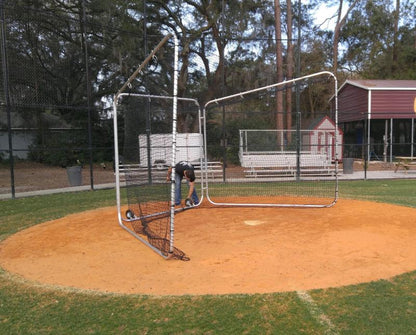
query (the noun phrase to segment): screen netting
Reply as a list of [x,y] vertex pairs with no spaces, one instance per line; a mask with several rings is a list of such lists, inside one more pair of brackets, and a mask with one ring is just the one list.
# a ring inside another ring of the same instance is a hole
[[[169,178],[168,169],[180,161],[189,161],[196,167],[196,176],[200,183],[196,187],[199,200],[207,198],[212,205],[227,206],[273,206],[328,207],[334,205],[337,198],[338,157],[342,157],[341,149],[342,133],[337,126],[337,100],[326,101],[322,110],[311,110],[311,102],[320,97],[313,92],[325,90],[336,92],[336,79],[330,72],[324,72],[209,101],[201,113],[197,100],[159,95],[124,93],[119,95],[117,116],[119,121],[115,122],[117,151],[121,155],[116,163],[119,185],[121,179],[125,185],[127,203],[125,213],[119,213],[123,227],[166,258],[189,259],[184,252],[173,246],[173,223],[176,212],[183,210],[182,206],[175,207],[175,183]],[[291,90],[294,102],[288,105],[276,103]],[[188,190],[182,187],[182,201]]]
[[[205,126],[207,161],[220,161],[224,172],[217,178],[208,179],[207,186],[208,197],[212,203],[220,205],[259,205],[282,206],[329,206],[335,203],[337,195],[337,162],[341,149],[340,142],[342,135],[336,125],[336,104],[326,101],[319,104],[327,107],[320,110],[313,110],[313,101],[320,98],[315,92],[326,90],[334,93],[336,85],[334,78],[328,71],[280,84],[272,85],[265,88],[240,93],[208,102],[205,109]],[[289,90],[291,94],[291,104],[284,103]],[[278,103],[279,94],[282,102]]]
[[[121,97],[118,108],[119,142],[120,151],[119,164],[120,175],[125,185],[127,197],[127,209],[124,214],[123,223],[130,229],[147,240],[151,246],[167,257],[171,246],[172,221],[171,204],[172,185],[168,179],[168,169],[172,164],[174,149],[175,151],[176,161],[186,160],[200,165],[203,150],[202,136],[199,132],[200,110],[195,100],[178,98],[177,111],[177,131],[175,135],[175,146],[173,146],[173,132],[172,97],[155,96],[135,94],[126,94]],[[186,261],[187,257],[182,251],[175,247],[171,256]],[[186,193],[186,188],[182,187],[182,192]],[[200,193],[200,186],[196,189]]]

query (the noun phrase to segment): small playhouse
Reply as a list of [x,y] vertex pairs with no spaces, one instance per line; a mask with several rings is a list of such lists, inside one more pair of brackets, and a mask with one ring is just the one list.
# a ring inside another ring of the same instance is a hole
[[[335,162],[335,157],[342,161],[343,151],[343,133],[341,129],[336,126],[334,121],[326,116],[312,123],[308,129],[299,130],[301,142],[300,151],[301,155],[315,155],[319,154],[329,162]],[[296,154],[296,144],[294,141],[296,130],[257,129],[240,129],[240,146],[239,155],[242,166],[246,165],[244,161],[250,154],[266,153],[269,155]],[[292,138],[292,144],[287,140]]]
[[[312,125],[310,130],[307,136],[303,138],[303,145],[305,145],[305,142],[309,143],[310,150],[313,153],[317,153],[326,154],[330,161],[335,161],[335,153],[337,153],[338,160],[342,160],[343,154],[343,134],[342,130],[338,127],[336,128],[335,122],[327,116],[325,116]],[[337,140],[338,144],[336,147],[335,140]]]

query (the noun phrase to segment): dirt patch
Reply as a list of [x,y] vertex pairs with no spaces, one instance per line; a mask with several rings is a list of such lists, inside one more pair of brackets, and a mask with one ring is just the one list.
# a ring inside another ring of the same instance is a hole
[[12,236],[0,244],[0,265],[6,270],[32,280],[48,284],[111,292],[164,295],[249,293],[259,293],[322,288],[353,284],[389,277],[416,269],[416,209],[386,204],[341,199],[334,207],[324,209],[270,208],[197,208],[178,214],[175,220],[175,244],[190,257],[191,261],[165,260],[119,226],[115,208],[106,208],[70,215],[64,218],[37,225]]
[[[68,179],[67,173],[65,168],[44,165],[39,163],[21,161],[16,163],[14,171],[15,183],[15,188],[17,192],[25,192],[42,190],[63,188],[71,186]],[[93,166],[93,181],[95,185],[115,182],[115,178],[113,168],[111,163],[105,164],[97,164]],[[10,171],[8,166],[2,165],[0,168],[0,194],[9,193],[11,192],[11,186]],[[82,170],[82,185],[90,185],[91,179],[90,169],[89,166],[84,166]]]

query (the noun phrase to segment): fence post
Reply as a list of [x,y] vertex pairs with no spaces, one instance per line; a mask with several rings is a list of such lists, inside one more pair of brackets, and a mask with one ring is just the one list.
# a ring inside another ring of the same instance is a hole
[[14,168],[13,150],[12,139],[12,132],[11,113],[11,109],[9,91],[9,78],[6,47],[7,46],[6,39],[6,28],[4,16],[4,5],[3,0],[0,0],[0,9],[1,31],[1,45],[2,59],[3,81],[3,87],[5,96],[6,104],[7,121],[8,131],[9,160],[10,164],[11,193],[14,200],[15,196],[15,191]]

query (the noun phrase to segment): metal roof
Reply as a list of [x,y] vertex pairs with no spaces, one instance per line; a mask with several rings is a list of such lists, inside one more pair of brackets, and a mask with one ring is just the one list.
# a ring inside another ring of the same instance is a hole
[[348,80],[340,87],[339,91],[343,89],[344,86],[348,84],[368,90],[416,90],[416,80],[369,80],[363,79],[361,80]]
[[339,122],[347,122],[361,120],[365,118],[378,119],[416,119],[416,80],[347,80],[338,91],[338,99],[339,103],[338,110]]

